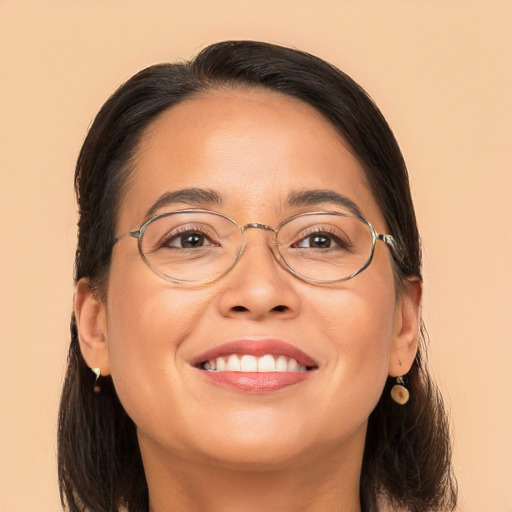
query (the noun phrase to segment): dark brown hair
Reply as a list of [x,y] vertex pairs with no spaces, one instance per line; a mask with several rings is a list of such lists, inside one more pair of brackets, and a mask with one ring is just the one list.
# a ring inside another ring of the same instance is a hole
[[[341,134],[364,169],[367,180],[387,224],[399,247],[394,263],[397,283],[413,276],[421,278],[421,258],[420,243],[405,164],[395,138],[381,113],[363,89],[344,73],[319,58],[297,50],[259,42],[229,41],[208,46],[190,62],[154,65],[139,72],[118,89],[101,108],[88,133],[77,162],[75,184],[80,216],[76,257],[75,281],[87,276],[99,292],[106,288],[118,205],[141,137],[148,126],[157,116],[193,95],[216,88],[264,88],[300,99],[322,113]],[[60,406],[58,436],[59,483],[63,505],[70,511],[113,512],[123,503],[132,512],[148,512],[148,491],[134,425],[121,405],[110,377],[102,378],[101,394],[93,393],[94,376],[84,361],[79,348],[76,323],[72,317],[68,366]],[[360,495],[363,512],[377,512],[382,499],[405,511],[417,512],[454,510],[456,502],[456,486],[452,471],[448,421],[441,397],[426,368],[424,359],[425,337],[422,329],[420,350],[408,375],[411,399],[404,407],[394,403],[389,394],[393,381],[389,378],[378,404],[369,419],[360,486]]]

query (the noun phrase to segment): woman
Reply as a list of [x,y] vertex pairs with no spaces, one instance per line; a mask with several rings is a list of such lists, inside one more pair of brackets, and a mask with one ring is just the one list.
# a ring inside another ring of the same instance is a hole
[[404,161],[388,125],[366,93],[346,75],[316,57],[294,50],[258,42],[225,42],[207,47],[191,63],[155,65],[136,74],[109,99],[94,121],[78,159],[75,181],[80,213],[72,339],[59,419],[59,471],[62,501],[69,510],[190,511],[302,511],[453,510],[456,499],[447,422],[441,399],[424,366],[422,350],[420,245]]

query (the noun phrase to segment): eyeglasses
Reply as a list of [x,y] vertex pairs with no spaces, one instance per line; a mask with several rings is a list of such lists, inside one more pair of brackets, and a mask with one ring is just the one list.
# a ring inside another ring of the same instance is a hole
[[246,232],[251,229],[261,229],[267,232],[271,239],[268,245],[277,261],[292,274],[305,281],[315,283],[335,283],[351,279],[369,266],[373,257],[377,240],[381,240],[393,249],[397,246],[391,235],[377,233],[371,224],[364,219],[348,213],[323,211],[302,213],[286,219],[276,228],[253,222],[242,227],[229,217],[221,213],[202,209],[186,209],[156,215],[144,222],[137,231],[132,231],[114,239],[113,244],[126,237],[137,238],[140,255],[153,272],[164,279],[174,283],[193,284],[204,284],[213,282],[231,270],[241,257],[246,246]]

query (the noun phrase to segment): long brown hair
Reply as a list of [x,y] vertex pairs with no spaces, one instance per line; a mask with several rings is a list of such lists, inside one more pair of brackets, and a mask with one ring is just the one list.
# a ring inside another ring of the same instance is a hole
[[[364,169],[370,187],[391,233],[398,242],[399,249],[394,264],[397,284],[412,276],[421,277],[421,258],[420,243],[405,164],[395,138],[381,113],[363,89],[344,73],[319,58],[296,50],[260,42],[230,41],[208,46],[190,62],[152,66],[136,74],[113,94],[98,113],[82,147],[76,167],[75,185],[80,217],[74,281],[87,276],[100,294],[106,289],[118,205],[140,139],[146,128],[158,115],[195,94],[214,88],[249,87],[265,88],[297,98],[311,105],[326,117],[344,138]],[[75,319],[72,318],[68,365],[60,406],[58,436],[59,483],[62,503],[69,511],[114,512],[123,504],[132,512],[148,512],[148,491],[134,424],[121,406],[111,379],[103,377],[101,394],[93,393],[94,376],[81,356]],[[369,418],[360,487],[361,508],[366,512],[377,512],[382,499],[405,511],[417,512],[454,510],[456,502],[456,484],[452,472],[448,421],[441,397],[425,366],[425,336],[422,328],[420,349],[407,378],[411,399],[404,407],[394,403],[389,395],[392,379],[388,380],[379,402]]]

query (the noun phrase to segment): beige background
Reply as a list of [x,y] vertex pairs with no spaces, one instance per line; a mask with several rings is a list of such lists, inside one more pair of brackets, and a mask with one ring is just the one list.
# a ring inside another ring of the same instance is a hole
[[452,415],[457,473],[460,483],[461,509],[465,512],[512,512],[512,417],[511,413],[512,321],[512,182],[511,178],[512,4],[511,0],[381,1],[234,0],[150,1],[0,1],[0,508],[0,512],[59,511],[55,458],[56,413],[68,341],[68,325],[72,293],[72,267],[76,224],[72,179],[75,158],[92,117],[112,90],[137,70],[152,63],[190,56],[204,44],[226,38],[255,38],[293,45],[324,57],[348,72],[370,92],[394,129],[408,163],[425,249],[425,315],[431,338],[431,364],[445,394]]

